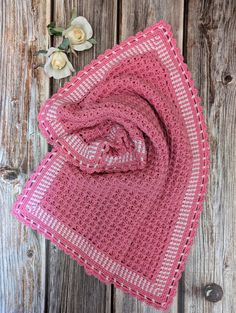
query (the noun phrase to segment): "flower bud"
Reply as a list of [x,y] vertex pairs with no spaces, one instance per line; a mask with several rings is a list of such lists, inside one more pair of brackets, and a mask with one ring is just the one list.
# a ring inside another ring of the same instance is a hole
[[67,37],[72,45],[75,45],[83,43],[87,40],[86,39],[85,32],[80,28],[75,26],[73,27],[68,31],[67,36]]
[[61,52],[56,52],[54,53],[53,53],[51,61],[52,68],[56,70],[59,70],[65,67],[66,63],[67,63],[65,57],[64,58],[65,53]]

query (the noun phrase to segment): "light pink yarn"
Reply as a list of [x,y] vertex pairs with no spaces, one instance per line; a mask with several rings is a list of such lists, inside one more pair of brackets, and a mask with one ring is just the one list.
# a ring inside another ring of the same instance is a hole
[[105,283],[110,283],[139,299],[159,309],[166,310],[173,300],[195,232],[202,207],[208,176],[209,150],[206,130],[199,98],[190,75],[170,30],[170,26],[160,21],[134,36],[113,47],[88,65],[67,83],[42,106],[39,116],[39,125],[43,134],[53,146],[52,152],[48,153],[26,184],[24,190],[15,203],[12,213],[22,222],[37,230],[77,261],[89,273],[97,277]]

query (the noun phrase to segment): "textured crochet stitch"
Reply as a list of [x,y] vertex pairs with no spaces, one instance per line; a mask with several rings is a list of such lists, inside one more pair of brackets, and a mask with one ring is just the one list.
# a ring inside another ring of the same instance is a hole
[[166,310],[172,302],[194,237],[201,211],[207,184],[209,163],[209,151],[206,128],[199,99],[190,74],[177,46],[169,25],[163,21],[159,21],[107,51],[89,64],[42,105],[38,118],[40,130],[49,143],[53,145],[53,150],[46,155],[29,179],[14,205],[12,212],[20,221],[41,233],[85,268],[88,273],[95,276],[105,283],[111,283],[142,301],[159,309]]

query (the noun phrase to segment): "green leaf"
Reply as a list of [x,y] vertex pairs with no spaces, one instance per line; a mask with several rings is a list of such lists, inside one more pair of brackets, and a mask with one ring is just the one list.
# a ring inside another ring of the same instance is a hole
[[53,28],[55,30],[53,31],[60,32],[62,33],[64,30],[64,28],[62,27],[57,27]]
[[55,27],[57,28],[48,28],[49,35],[60,36],[62,36],[62,33],[64,29],[59,27]]
[[60,27],[56,27],[54,22],[51,22],[51,23],[47,25],[48,31],[50,36],[51,35],[58,36],[62,36],[62,32],[64,31],[64,28]]
[[62,50],[67,50],[70,44],[70,42],[68,38],[63,38],[63,39],[62,43],[57,47]]
[[39,50],[34,53],[34,56],[36,56],[40,54],[45,54],[49,51],[42,49]]
[[89,42],[93,44],[97,44],[97,41],[93,38],[91,38],[87,40],[89,41]]
[[54,28],[55,26],[55,22],[50,22],[47,26],[47,28]]

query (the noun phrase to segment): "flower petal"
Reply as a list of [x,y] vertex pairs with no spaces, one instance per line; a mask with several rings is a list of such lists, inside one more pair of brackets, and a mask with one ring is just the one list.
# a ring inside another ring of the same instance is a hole
[[53,68],[53,77],[56,79],[61,79],[71,75],[71,72],[68,66],[66,65],[63,69],[59,70],[54,70]]
[[46,55],[48,57],[53,53],[56,51],[58,51],[58,49],[54,47],[50,47],[48,50],[48,51]]
[[48,77],[52,77],[53,75],[53,68],[51,66],[51,62],[52,56],[50,56],[47,60],[44,66],[44,70],[46,74]]
[[69,32],[73,29],[73,26],[68,27],[70,28],[65,29],[62,33],[62,34],[65,38],[68,33]]
[[70,73],[75,71],[73,67],[66,54],[62,52],[60,52],[62,57],[65,59],[66,63],[65,67],[61,69],[54,69],[51,64],[53,55],[51,54],[48,58],[44,66],[44,70],[48,77],[52,77],[56,79],[59,79],[64,78],[71,75],[72,74]]
[[90,39],[93,35],[93,31],[91,26],[86,18],[82,16],[80,16],[76,18],[71,22],[71,25],[76,26],[77,26],[83,29],[86,35],[86,39]]
[[77,51],[81,51],[89,49],[92,47],[92,44],[88,41],[85,42],[81,44],[75,45],[72,46],[73,49]]
[[67,56],[64,52],[63,54],[63,57],[65,60],[67,64],[66,66],[68,66],[71,72],[75,72],[75,70],[72,65]]
[[68,61],[67,64],[71,72],[75,72],[75,70],[72,65],[70,61]]

